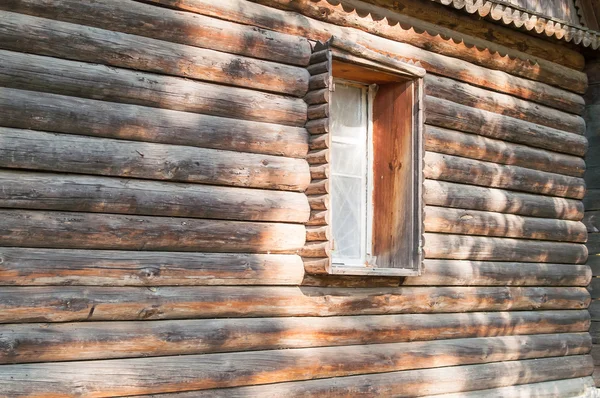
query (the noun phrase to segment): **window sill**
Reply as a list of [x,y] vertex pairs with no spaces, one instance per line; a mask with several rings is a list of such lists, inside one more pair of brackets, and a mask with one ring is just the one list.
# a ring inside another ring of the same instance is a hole
[[372,276],[417,276],[420,274],[418,270],[414,270],[395,268],[378,268],[354,266],[348,266],[332,264],[329,269],[329,274],[336,275]]

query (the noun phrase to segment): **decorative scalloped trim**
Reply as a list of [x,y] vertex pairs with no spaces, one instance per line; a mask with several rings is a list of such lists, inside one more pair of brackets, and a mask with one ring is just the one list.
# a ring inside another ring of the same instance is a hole
[[477,14],[483,18],[489,18],[495,21],[499,21],[506,25],[512,25],[517,28],[521,28],[561,40],[586,47],[590,47],[596,50],[600,47],[600,32],[592,31],[582,26],[574,26],[567,22],[552,18],[545,17],[506,3],[496,0],[430,0],[444,5],[453,7],[458,10],[464,10],[470,14]]

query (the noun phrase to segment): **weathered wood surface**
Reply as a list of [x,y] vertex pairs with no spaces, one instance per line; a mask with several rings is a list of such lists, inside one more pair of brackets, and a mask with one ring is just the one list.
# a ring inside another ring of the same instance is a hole
[[600,233],[591,233],[589,234],[588,235],[588,239],[586,245],[588,249],[589,254],[592,255],[600,254]]
[[0,49],[0,85],[11,88],[39,91],[94,99],[162,108],[256,121],[303,127],[307,116],[307,105],[302,99],[266,93],[248,89],[218,85],[176,77],[128,70],[74,61],[8,51]]
[[425,93],[429,96],[458,103],[462,105],[487,111],[522,120],[551,128],[583,135],[586,130],[586,124],[583,117],[560,111],[549,107],[483,88],[434,74],[426,74],[425,79]]
[[534,170],[518,166],[505,165],[432,152],[426,152],[424,159],[424,176],[428,179],[435,179],[459,183],[496,188],[500,188],[568,198],[580,199],[584,197],[586,187],[583,178],[574,177]]
[[584,217],[584,210],[581,201],[576,200],[523,193],[499,189],[474,186],[443,181],[424,180],[424,202],[428,205],[496,212],[538,217],[551,218],[579,221]]
[[[261,351],[247,354],[254,356],[252,361],[262,359],[260,367],[254,362],[247,362],[241,371],[233,371],[244,364],[237,362],[214,362],[206,355],[157,358],[42,364],[7,365],[0,377],[0,387],[10,396],[28,396],[44,394],[49,390],[60,396],[68,397],[81,395],[82,388],[89,397],[99,397],[184,391],[259,383],[283,381],[293,379],[309,379],[315,371],[323,371],[324,365],[332,358],[325,356],[303,356],[297,359],[292,350],[281,350],[274,353]],[[226,397],[230,398],[253,397],[311,397],[384,396],[407,397],[424,396],[439,393],[466,391],[588,376],[593,372],[593,362],[589,354],[564,357],[498,362],[493,363],[380,373],[300,382],[281,383],[262,386],[200,391],[182,395],[179,397]],[[368,352],[362,351],[360,355],[353,350],[347,350],[343,358],[350,356],[348,365],[364,358],[369,358]],[[301,368],[295,373],[281,374],[286,358],[296,368]],[[345,367],[334,366],[334,372],[341,375],[353,373]],[[440,356],[437,363],[451,362],[447,356]],[[386,362],[373,359],[373,367]],[[423,357],[422,361],[435,361],[435,352],[432,358]],[[392,357],[393,353],[383,353],[384,357]],[[404,357],[409,357],[412,353],[408,351]],[[464,349],[472,351],[467,344]]]
[[446,259],[492,261],[500,261],[568,263],[581,264],[585,263],[588,253],[588,248],[582,244],[505,238],[429,233],[425,233],[425,257],[433,259]]
[[191,147],[68,135],[8,128],[0,128],[0,166],[17,169],[28,169],[61,172],[72,172],[107,176],[128,177],[246,187],[266,188],[270,189],[304,191],[310,182],[309,166],[305,160],[258,154],[249,154]]
[[63,174],[37,173],[17,171],[0,170],[0,208],[6,208],[89,212],[220,219],[235,220],[292,222],[303,223],[309,219],[310,210],[306,196],[302,193],[268,190],[261,190],[177,183],[170,183],[118,178]]
[[[124,322],[97,322],[50,324],[14,324],[0,326],[3,344],[0,348],[0,363],[14,363],[101,359],[263,350],[423,341],[442,339],[467,338],[500,336],[510,331],[510,335],[586,332],[589,325],[589,315],[584,311],[544,311],[546,312],[449,314],[421,315],[388,315],[349,317],[225,319]],[[551,340],[559,335],[551,334],[546,336]],[[584,340],[583,345],[589,347],[589,343]]]
[[[303,279],[304,271],[300,257],[284,255],[205,253],[130,252],[126,251],[43,249],[0,247],[0,285],[41,286],[52,285],[127,286],[162,286],[185,285],[191,286],[214,285],[299,285],[318,285],[318,281]],[[452,286],[587,286],[591,277],[591,270],[587,265],[435,260],[429,259],[424,261],[424,273],[418,277],[407,277],[401,280],[386,277],[381,281],[370,278],[363,282],[383,285]],[[341,286],[353,286],[346,276],[339,280]]]
[[590,314],[592,322],[593,321],[600,321],[600,300],[596,299],[592,300],[589,306],[588,310]]
[[380,37],[347,27],[342,27],[309,18],[294,12],[288,12],[237,0],[229,0],[216,3],[205,0],[150,0],[170,7],[189,10],[199,14],[216,16],[226,20],[258,26],[264,28],[308,38],[314,40],[326,41],[333,35],[341,36],[373,50],[397,58],[400,53],[401,60],[406,59],[414,62],[418,62],[430,72],[464,81],[475,85],[509,94],[560,109],[579,114],[583,113],[584,103],[582,96],[545,84],[514,76],[502,71],[484,68],[463,60],[431,52],[409,45]]
[[584,309],[589,305],[590,297],[586,289],[579,287],[441,287],[353,288],[209,286],[200,289],[193,287],[161,287],[150,289],[143,287],[90,287],[64,286],[59,289],[48,287],[3,287],[0,291],[0,323],[40,322],[66,322],[87,321],[247,317],[364,315],[456,312]]
[[399,284],[407,286],[411,285],[454,286],[462,285],[469,286],[488,285],[511,286],[587,286],[592,277],[590,268],[586,265],[529,263],[468,261],[454,260],[444,260],[426,259],[423,264],[422,275],[415,277],[406,277]]
[[549,150],[583,157],[587,149],[587,139],[582,135],[563,131],[550,127],[540,125],[492,112],[463,105],[448,100],[425,96],[426,110],[426,123],[450,129],[463,131],[492,138],[504,140]]
[[10,11],[116,31],[188,45],[270,60],[290,64],[307,65],[311,51],[309,41],[299,36],[288,35],[265,30],[257,30],[251,25],[247,26],[207,17],[166,9],[131,1],[125,2],[114,0],[99,0],[92,3],[73,0],[5,0],[0,5],[0,9]]
[[162,109],[30,91],[2,88],[0,94],[1,126],[82,135],[169,144],[193,146],[208,148],[296,157],[305,157],[308,150],[308,134],[304,128],[248,121]]
[[589,209],[586,208],[586,212],[582,221],[586,225],[588,232],[592,233],[596,233],[600,232],[600,211],[596,210],[588,211]]
[[582,158],[535,148],[524,145],[511,143],[500,140],[492,139],[475,134],[471,134],[439,127],[425,126],[425,149],[429,151],[488,161],[501,164],[512,165],[543,171],[578,177],[583,177],[587,165]]
[[530,217],[526,217],[482,211],[457,209],[433,206],[425,206],[425,212],[424,227],[426,232],[504,237],[584,243],[587,239],[586,225],[581,222]]
[[229,54],[217,51],[178,44],[132,35],[9,12],[0,11],[0,48],[13,51],[21,51],[48,56],[102,64],[117,67],[170,75],[302,97],[308,90],[309,72],[304,68]]
[[592,377],[586,377],[582,378],[577,378],[512,386],[468,392],[446,394],[436,395],[435,398],[499,398],[508,397],[553,398],[557,397],[566,398],[592,398],[596,396],[596,388]]
[[592,298],[592,299],[596,299],[600,298],[600,278],[592,278],[589,285],[587,287],[588,291],[589,291]]
[[231,221],[181,218],[85,213],[18,210],[0,210],[0,246],[54,248],[179,251],[230,252],[253,253],[261,252],[284,253],[295,252],[305,244],[305,227],[301,224]]
[[[55,249],[45,249],[2,247],[0,251],[0,285],[19,285],[26,286],[41,285],[144,286],[165,286],[186,285],[191,286],[214,285],[300,285],[305,274],[301,258],[296,255],[268,254],[161,252]],[[565,283],[575,285],[578,278],[574,274],[571,278],[563,276]]]
[[600,189],[587,189],[586,194],[583,200],[584,206],[587,211],[595,211],[600,210]]

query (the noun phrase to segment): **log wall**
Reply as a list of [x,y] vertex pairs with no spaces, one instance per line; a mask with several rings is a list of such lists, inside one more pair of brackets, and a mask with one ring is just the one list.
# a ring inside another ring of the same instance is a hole
[[587,169],[585,175],[586,184],[588,189],[584,199],[585,213],[584,221],[588,231],[588,241],[587,245],[589,253],[588,264],[591,268],[593,276],[588,287],[592,298],[590,309],[592,320],[590,331],[593,343],[592,355],[596,366],[593,376],[597,387],[600,387],[600,314],[597,309],[600,302],[600,258],[600,224],[598,220],[598,216],[600,209],[600,158],[599,154],[600,144],[600,62],[593,61],[588,64],[586,71],[589,77],[590,86],[586,95],[586,110],[584,115],[587,123],[587,135],[589,142],[589,148],[586,158]]
[[[423,34],[400,25],[385,27],[360,13],[324,2],[269,0],[95,0],[8,0],[0,2],[0,319],[0,396],[74,396],[240,397],[503,396],[576,397],[592,394],[591,319],[587,307],[598,292],[586,289],[593,273],[585,263],[597,240],[592,233],[588,246],[583,204],[586,142],[582,92],[586,89],[586,74],[551,59],[525,64],[522,57],[478,56],[476,49]],[[314,274],[324,256],[312,242],[322,242],[329,203],[320,181],[327,179],[327,151],[322,147],[320,121],[328,116],[321,105],[324,85],[310,65],[313,44],[335,33],[380,54],[425,67],[425,258],[422,275],[411,277],[367,277]],[[549,52],[546,41],[535,56]]]

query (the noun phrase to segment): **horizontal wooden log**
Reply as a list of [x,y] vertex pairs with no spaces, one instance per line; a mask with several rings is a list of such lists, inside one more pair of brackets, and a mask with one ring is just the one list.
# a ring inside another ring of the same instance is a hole
[[558,397],[567,398],[592,398],[596,393],[593,377],[587,377],[561,380],[512,386],[476,391],[436,395],[435,398],[478,398],[501,397],[525,397],[548,398]]
[[307,226],[307,236],[306,241],[326,241],[330,239],[329,234],[330,236],[330,228],[326,226]]
[[308,198],[309,204],[311,209],[314,210],[325,210],[329,209],[330,205],[330,199],[328,195],[309,195]]
[[500,188],[561,197],[580,199],[584,197],[586,187],[583,179],[559,174],[533,170],[517,166],[504,165],[431,152],[426,152],[424,159],[425,163],[424,172],[425,178],[496,188]]
[[258,221],[271,221],[304,223],[309,220],[310,210],[306,196],[301,193],[187,184],[171,183],[115,178],[0,170],[0,208],[7,208],[70,211],[201,218]]
[[55,212],[43,211],[13,210],[0,210],[0,246],[51,248],[178,251],[229,252],[255,253],[257,252],[270,253],[294,252],[305,245],[305,227],[300,224],[231,221],[162,217],[118,215],[98,213]]
[[0,120],[0,126],[129,140],[190,146],[295,157],[305,157],[308,150],[308,132],[303,128],[239,120],[206,115],[103,101],[6,88],[0,90],[0,108],[3,116]]
[[70,135],[60,135],[44,132],[7,128],[0,128],[0,167],[61,172],[150,179],[272,189],[304,191],[310,182],[310,172],[306,160],[267,155],[240,153],[191,147],[159,144]]
[[306,195],[320,195],[327,194],[329,190],[329,181],[328,179],[325,179],[321,180],[314,180],[310,183],[305,191]]
[[[454,361],[451,355],[438,355],[430,350],[439,346],[441,342],[423,348],[428,354],[411,347],[403,353],[376,351],[382,347],[331,349],[310,349],[249,352],[226,358],[235,354],[189,355],[172,357],[60,363],[5,365],[0,376],[0,388],[12,397],[47,395],[48,391],[63,397],[78,396],[83,388],[90,397],[148,394],[220,388],[221,390],[194,391],[190,397],[273,397],[277,396],[306,397],[346,397],[350,395],[412,397],[439,393],[465,391],[587,376],[593,372],[593,363],[590,355],[573,355],[568,357],[546,358],[479,364],[475,358],[486,357],[485,347],[475,348],[474,340],[463,342],[464,359]],[[478,365],[446,367],[359,375],[333,379],[329,377],[357,374],[366,367],[373,369],[412,369],[415,363],[459,365],[472,362]],[[316,378],[327,379],[243,388],[236,390],[225,390],[221,388]],[[509,352],[508,344],[502,350]],[[337,359],[338,363],[326,366]]]
[[24,51],[35,54],[101,64],[117,67],[170,75],[302,97],[308,91],[309,73],[305,68],[277,63],[179,44],[128,34],[3,11],[0,11],[0,48],[13,51]]
[[582,157],[587,149],[587,140],[583,135],[566,132],[550,127],[540,125],[488,111],[467,106],[443,99],[425,96],[426,110],[426,123],[437,126],[476,134],[488,137],[517,143],[558,152],[570,154]]
[[315,211],[311,211],[309,220],[305,223],[306,225],[315,226],[319,226],[328,225],[329,223],[329,212],[326,210],[313,210]]
[[[243,23],[325,42],[333,35],[343,37],[367,48],[398,59],[419,63],[430,72],[522,98],[574,113],[581,114],[584,108],[584,102],[581,96],[546,84],[510,75],[502,70],[487,69],[466,61],[428,51],[406,44],[373,35],[348,27],[343,27],[309,18],[294,12],[288,12],[237,0],[231,0],[217,3],[207,0],[150,0],[172,7],[186,10],[205,15],[209,15],[236,22]],[[317,14],[325,3],[313,4]],[[327,15],[319,15],[319,18],[331,18],[328,12]],[[419,33],[419,41],[425,42]]]
[[406,286],[422,286],[426,285],[437,286],[561,286],[587,286],[592,277],[590,268],[586,265],[500,262],[465,261],[457,260],[445,260],[425,259],[423,265],[422,274],[415,277],[406,277],[400,284]]
[[586,243],[587,248],[590,255],[593,255],[600,254],[600,233],[591,233],[589,234],[588,235],[588,239]]
[[329,147],[329,140],[330,142],[329,134],[321,134],[319,135],[312,135],[309,140],[309,149],[312,150],[316,150],[325,149]]
[[[329,132],[329,119],[325,118],[317,119],[308,121],[305,126],[307,130],[310,134],[319,135]],[[329,105],[327,104],[323,104],[319,105],[313,105],[310,107],[317,107],[326,106],[328,109]]]
[[220,116],[262,122],[281,124],[301,127],[305,124],[307,107],[302,99],[259,92],[254,90],[211,84],[182,78],[128,70],[74,61],[8,51],[0,49],[0,57],[3,61],[0,67],[0,84],[4,87],[44,92],[139,105]]
[[433,206],[426,206],[425,211],[424,227],[426,232],[504,237],[582,243],[587,240],[587,233],[585,224],[581,222],[529,217],[473,210],[456,209]]
[[582,264],[586,261],[588,253],[586,246],[582,244],[502,238],[496,238],[476,236],[425,233],[425,258],[440,259],[494,261],[506,261],[529,262]]
[[309,274],[319,274],[323,275],[328,274],[328,270],[330,266],[330,258],[326,257],[327,258],[313,258],[307,257],[302,259],[304,263],[304,268],[306,273],[305,276]]
[[3,287],[0,291],[0,323],[43,322],[58,322],[168,319],[291,316],[321,316],[467,312],[490,311],[550,310],[586,309],[590,301],[590,295],[584,287],[420,287],[352,288],[207,286],[200,289],[193,287],[161,287],[150,289],[143,287],[110,287],[64,286],[59,289],[53,286],[42,287]]
[[457,338],[471,338],[500,336],[506,333],[514,335],[585,332],[589,326],[589,314],[585,311],[544,311],[540,312],[522,312],[420,315],[386,315],[351,317],[275,318],[118,322],[96,322],[52,324],[16,324],[0,326],[3,344],[0,348],[0,363],[14,363],[82,360],[191,354],[351,345],[392,343]]
[[[129,252],[125,251],[44,249],[0,247],[0,285],[40,286],[49,285],[79,285],[100,286],[247,285],[257,284],[291,285],[298,284],[320,286],[319,281],[303,279],[303,264],[297,256],[279,255],[251,255],[212,253]],[[382,281],[373,282],[376,278],[368,278],[375,286],[396,285],[437,286],[587,286],[591,278],[591,270],[587,265],[465,261],[428,259],[424,261],[422,275],[402,279],[384,277]],[[307,228],[307,241],[314,237],[322,240],[323,227]],[[348,276],[338,277],[338,286],[354,287]]]
[[320,165],[311,166],[310,169],[311,180],[316,180],[327,179],[329,176],[329,165],[327,164],[322,164]]
[[328,118],[329,116],[329,105],[327,104],[320,104],[322,105],[317,105],[309,106],[307,111],[308,119],[312,120],[317,119]]
[[[320,75],[311,76],[309,80],[309,90],[313,90],[322,89],[330,86],[331,84],[330,79],[330,75],[327,71],[327,73],[319,74]],[[321,113],[319,117],[326,117],[328,116],[327,112],[326,114]],[[310,112],[309,113],[309,119],[315,118],[317,117],[311,117]],[[325,107],[327,109],[329,108]]]
[[265,254],[238,254],[224,253],[152,252],[89,250],[41,249],[2,247],[0,251],[0,285],[80,285],[103,286],[162,286],[185,285],[191,286],[212,285],[297,285],[301,283],[304,275],[303,263],[299,256],[293,255]]
[[[309,91],[305,97],[304,96],[304,101],[308,104],[313,106],[316,105],[328,103],[330,98],[330,94],[329,89],[322,89],[318,90]],[[310,128],[309,129],[310,132]]]
[[304,258],[324,258],[329,257],[330,250],[330,243],[326,241],[324,242],[314,241],[316,242],[307,242],[305,246],[304,246],[299,250],[299,254]]
[[320,150],[316,151],[309,151],[309,152],[306,157],[307,162],[311,165],[320,164],[324,164],[329,162],[329,150]]
[[576,200],[529,194],[492,188],[488,188],[442,181],[430,180],[424,180],[424,202],[429,205],[497,212],[529,216],[562,219],[578,221],[582,219],[584,215],[582,202]]
[[277,33],[272,31],[258,30],[250,26],[232,23],[223,20],[185,13],[136,2],[129,4],[116,0],[100,0],[94,3],[81,2],[74,0],[54,0],[49,3],[37,0],[11,0],[2,2],[0,9],[83,25],[85,25],[183,44],[292,64],[307,65],[311,51],[309,41],[301,37]]
[[531,169],[579,177],[583,177],[587,165],[582,158],[574,156],[533,148],[527,146],[484,137],[476,134],[472,134],[431,126],[425,126],[425,149],[429,151],[459,156],[502,164],[519,166]]
[[584,135],[586,130],[586,125],[583,117],[575,115],[511,96],[443,77],[438,75],[428,74],[425,78],[425,95],[454,102],[462,105],[487,111],[564,131]]

